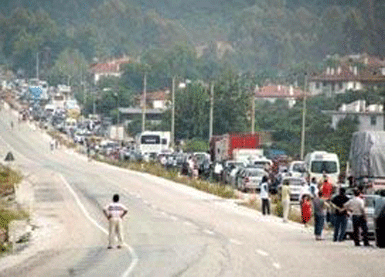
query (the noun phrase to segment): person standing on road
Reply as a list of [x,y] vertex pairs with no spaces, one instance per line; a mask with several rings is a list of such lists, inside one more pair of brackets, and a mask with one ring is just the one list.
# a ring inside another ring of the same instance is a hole
[[339,193],[339,194],[333,197],[331,201],[331,204],[334,209],[335,207],[334,224],[334,235],[333,240],[334,242],[338,241],[342,241],[344,240],[347,223],[347,216],[348,216],[347,212],[344,208],[344,204],[348,202],[349,198],[345,195],[345,188],[340,188]]
[[355,245],[356,246],[360,246],[359,229],[360,227],[362,230],[362,234],[363,238],[364,246],[370,246],[368,239],[368,231],[367,220],[364,205],[364,201],[360,196],[360,191],[355,189],[354,193],[355,197],[344,204],[344,208],[351,212],[352,213],[353,231],[353,238]]
[[[327,203],[330,203],[331,197],[333,193],[333,186],[328,177],[324,172],[324,181],[323,181],[321,189],[323,198],[324,198]],[[331,213],[330,208],[327,208],[326,218],[326,222],[329,223],[333,224],[332,216]]]
[[307,195],[307,194],[303,196],[303,199],[301,205],[301,209],[302,221],[305,227],[309,226],[306,224],[310,221],[311,217],[311,212],[312,212],[310,199],[310,195]]
[[270,215],[270,211],[269,194],[268,180],[267,176],[263,176],[260,187],[260,196],[262,205],[261,210],[262,208],[262,214],[265,215]]
[[322,191],[319,191],[317,196],[313,199],[313,206],[314,218],[315,230],[314,228],[315,236],[316,240],[322,240],[322,231],[323,231],[326,214],[326,208],[328,204],[326,203],[325,199],[322,198]]
[[318,195],[318,184],[315,177],[312,177],[311,182],[310,180],[309,190],[311,194],[311,197],[314,198]]
[[123,245],[123,232],[122,221],[123,217],[127,214],[128,210],[123,204],[119,203],[119,195],[114,193],[113,198],[113,202],[106,206],[103,210],[104,214],[107,218],[109,221],[109,226],[108,249],[111,249],[114,242],[116,236],[118,240],[118,244],[117,248],[121,248]]
[[288,218],[290,209],[290,189],[289,182],[290,181],[286,180],[283,182],[281,194],[282,199],[283,213],[283,222],[288,222]]

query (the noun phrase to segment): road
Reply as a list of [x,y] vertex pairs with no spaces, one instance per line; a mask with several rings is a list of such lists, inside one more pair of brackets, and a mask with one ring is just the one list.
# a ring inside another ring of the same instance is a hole
[[[235,204],[232,200],[225,200],[161,178],[117,168],[96,161],[88,162],[85,157],[63,148],[53,151],[49,150],[49,137],[43,132],[34,129],[26,123],[10,128],[10,121],[14,118],[11,112],[3,109],[0,113],[0,154],[2,158],[10,149],[16,158],[15,162],[33,186],[33,217],[38,227],[30,247],[12,258],[8,257],[0,259],[0,276],[212,276],[382,276],[385,271],[385,251],[375,248],[354,247],[352,241],[333,243],[328,233],[325,241],[315,241],[312,232],[312,228],[307,229],[296,223],[285,223],[273,216],[263,217],[260,213]],[[102,213],[102,207],[109,203],[114,192],[121,194],[121,201],[130,209],[125,224],[125,238],[127,248],[107,250],[107,222]]]

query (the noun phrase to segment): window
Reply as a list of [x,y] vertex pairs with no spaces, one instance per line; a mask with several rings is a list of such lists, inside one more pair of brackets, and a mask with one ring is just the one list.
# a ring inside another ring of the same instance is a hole
[[339,89],[342,90],[343,88],[343,83],[341,81],[339,84]]
[[315,83],[316,89],[319,89],[320,88],[320,84],[322,83],[319,82],[317,82]]
[[313,161],[311,165],[311,172],[316,173],[323,173],[324,171],[328,174],[337,172],[337,163],[333,161]]
[[160,137],[155,135],[146,135],[141,137],[141,143],[144,144],[160,144]]
[[377,117],[374,115],[373,114],[370,118],[370,122],[371,126],[375,126],[377,123]]

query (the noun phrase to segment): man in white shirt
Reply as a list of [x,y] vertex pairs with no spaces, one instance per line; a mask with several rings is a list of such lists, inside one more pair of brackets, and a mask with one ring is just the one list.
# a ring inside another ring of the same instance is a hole
[[260,196],[262,203],[262,214],[265,215],[267,214],[268,215],[270,214],[269,195],[268,180],[267,176],[263,176],[260,187]]
[[355,245],[356,246],[360,246],[359,229],[360,228],[362,229],[362,233],[364,244],[364,246],[370,246],[368,239],[368,234],[367,219],[364,206],[364,201],[360,196],[360,191],[355,189],[354,193],[355,197],[344,204],[344,208],[352,213],[353,233],[353,238]]
[[123,234],[122,221],[123,217],[127,214],[128,210],[127,209],[123,204],[119,203],[119,195],[114,193],[113,198],[113,202],[106,206],[103,210],[103,211],[105,215],[109,221],[109,230],[108,249],[111,249],[114,241],[115,236],[117,236],[118,240],[118,244],[117,248],[121,248],[123,245]]

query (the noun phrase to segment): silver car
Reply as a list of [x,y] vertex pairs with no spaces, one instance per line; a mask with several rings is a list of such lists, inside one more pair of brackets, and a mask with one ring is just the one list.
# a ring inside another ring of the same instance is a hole
[[[367,218],[368,234],[369,238],[374,239],[375,235],[374,216],[375,203],[375,199],[378,197],[374,195],[366,195],[364,196],[365,204],[365,209]],[[348,238],[353,239],[353,229],[352,218],[350,215],[347,222],[346,235]]]
[[299,201],[299,197],[305,185],[306,186],[307,184],[306,179],[301,177],[292,177],[288,176],[290,177],[284,177],[281,182],[281,183],[278,188],[278,191],[280,191],[284,182],[288,182],[289,183],[290,191],[290,200],[293,201]]
[[260,189],[260,186],[263,176],[267,176],[267,172],[265,170],[257,168],[243,168],[239,173],[237,186],[239,190],[243,191],[252,190],[256,190]]

